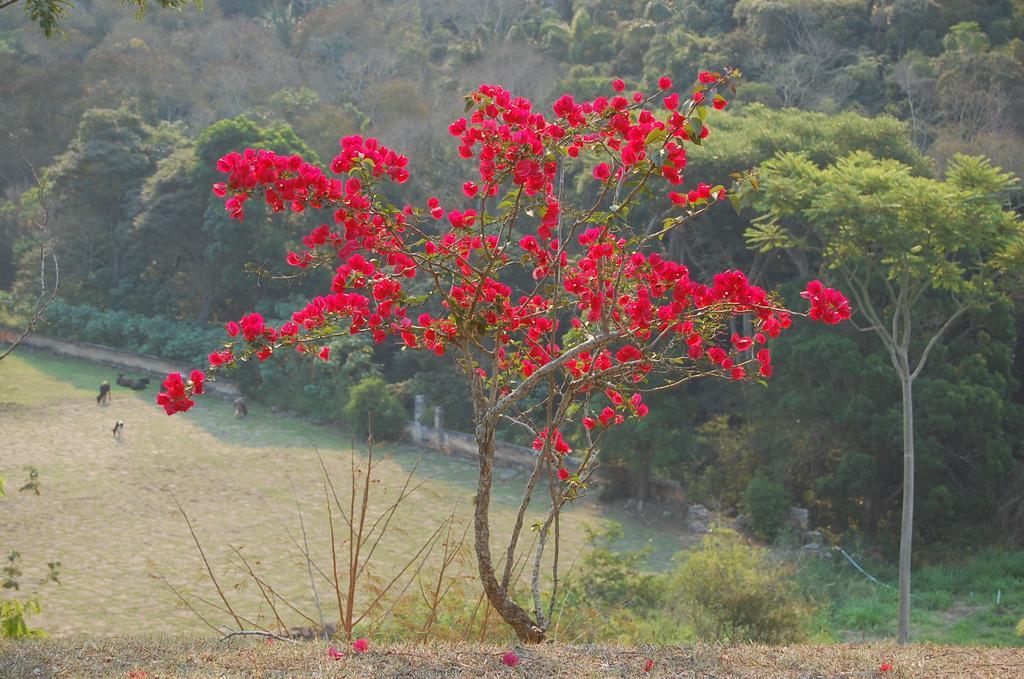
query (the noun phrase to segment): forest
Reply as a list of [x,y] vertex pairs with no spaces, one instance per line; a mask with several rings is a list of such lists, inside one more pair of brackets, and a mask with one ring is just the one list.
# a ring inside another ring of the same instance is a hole
[[[755,170],[761,185],[734,211],[724,205],[665,236],[659,247],[704,279],[725,269],[743,269],[754,282],[793,298],[810,276],[842,283],[857,276],[837,263],[856,255],[863,269],[890,267],[892,253],[916,246],[908,234],[928,234],[922,268],[933,250],[967,262],[982,246],[983,222],[1021,211],[1024,154],[1024,3],[1019,0],[385,0],[215,0],[147,11],[144,22],[118,1],[75,0],[50,37],[17,6],[0,11],[0,311],[13,326],[33,300],[39,281],[39,222],[45,218],[60,262],[60,296],[47,310],[39,332],[198,364],[223,333],[223,325],[253,310],[277,320],[331,280],[323,273],[254,285],[262,272],[282,272],[284,255],[316,224],[308,214],[249,206],[245,222],[231,220],[211,188],[221,156],[252,146],[327,164],[345,135],[374,137],[416,160],[415,181],[397,187],[394,201],[424,204],[428,197],[453,200],[466,170],[446,128],[461,115],[463,97],[483,82],[496,83],[548,110],[564,92],[595,98],[617,77],[639,91],[657,91],[660,77],[691,84],[699,71],[738,68],[743,78],[724,110],[715,112],[706,144],[690,149],[686,175],[730,186],[732,173]],[[832,328],[803,325],[774,344],[776,372],[769,385],[704,380],[650,396],[651,417],[629,421],[609,434],[601,464],[613,472],[601,492],[608,500],[654,501],[651,478],[677,480],[692,500],[726,513],[800,504],[829,538],[864,541],[892,559],[899,536],[902,452],[900,379],[890,364],[887,346],[865,323]],[[1024,542],[1024,284],[1010,272],[983,304],[964,305],[943,258],[928,273],[940,283],[918,291],[909,351],[929,356],[915,384],[917,454],[916,545],[942,556],[970,546]],[[310,362],[298,356],[240,368],[233,377],[251,397],[322,422],[349,422],[368,393],[401,424],[418,394],[446,408],[446,427],[471,430],[468,384],[450,364],[358,335],[332,340],[330,362]],[[655,232],[667,217],[668,206],[636,207],[630,218]],[[568,165],[567,183],[582,197],[593,191],[590,166]],[[833,241],[823,225],[869,224]],[[867,281],[860,293],[884,299],[883,283]],[[875,216],[891,225],[884,238],[868,228]]]

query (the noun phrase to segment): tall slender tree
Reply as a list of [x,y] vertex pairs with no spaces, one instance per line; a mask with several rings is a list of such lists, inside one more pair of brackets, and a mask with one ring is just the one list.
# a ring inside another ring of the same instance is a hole
[[798,247],[813,250],[820,256],[822,267],[837,276],[851,293],[858,312],[868,323],[863,329],[877,334],[900,381],[903,417],[903,486],[900,536],[898,641],[906,644],[910,635],[910,586],[914,499],[914,384],[936,346],[968,311],[982,307],[1007,294],[1010,276],[1024,267],[1024,228],[1015,214],[1006,208],[1006,196],[1018,181],[982,159],[957,155],[948,166],[944,181],[914,175],[911,168],[895,160],[881,160],[861,151],[822,168],[804,156],[785,153],[762,165],[761,216],[747,234],[748,244],[762,250]]

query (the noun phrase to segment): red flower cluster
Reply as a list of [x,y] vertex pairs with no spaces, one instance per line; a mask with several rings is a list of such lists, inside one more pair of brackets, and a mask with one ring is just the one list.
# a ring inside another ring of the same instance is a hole
[[205,377],[204,372],[197,370],[193,370],[190,376],[190,381],[187,385],[179,372],[170,373],[163,383],[163,390],[156,397],[157,404],[163,407],[169,416],[177,412],[185,412],[195,405],[194,401],[189,398],[189,394],[202,394]]
[[563,435],[560,431],[556,429],[551,432],[545,427],[535,439],[532,446],[534,450],[539,452],[544,450],[546,443],[551,442],[555,453],[562,455],[566,455],[570,453],[571,449],[564,439]]
[[340,140],[341,152],[332,160],[331,167],[332,171],[339,174],[350,172],[360,162],[364,160],[369,161],[372,167],[372,177],[380,177],[385,174],[398,184],[403,183],[409,179],[408,164],[408,158],[380,144],[378,140],[371,137],[365,139],[359,135],[346,136]]
[[810,316],[813,320],[819,320],[829,324],[836,324],[851,317],[852,311],[847,299],[838,291],[831,288],[826,288],[818,279],[809,282],[805,291],[800,296],[809,300],[811,305]]
[[287,205],[295,212],[302,212],[307,206],[320,207],[327,202],[342,197],[342,184],[340,180],[327,178],[320,169],[306,162],[298,155],[282,156],[271,151],[246,149],[244,153],[229,153],[218,160],[217,169],[228,175],[228,183],[215,183],[213,190],[215,194],[222,197],[231,193],[225,204],[232,218],[240,219],[244,218],[244,203],[258,186],[268,187],[264,192],[266,203],[274,211],[283,211]]

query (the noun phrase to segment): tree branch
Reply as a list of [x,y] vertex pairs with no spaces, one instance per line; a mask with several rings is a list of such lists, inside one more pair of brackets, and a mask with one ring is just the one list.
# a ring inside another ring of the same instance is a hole
[[568,350],[537,370],[507,395],[496,402],[485,413],[485,419],[494,419],[512,405],[530,393],[539,381],[582,353],[601,347],[624,336],[621,331],[611,331],[592,338]]
[[930,352],[934,346],[942,336],[962,314],[970,308],[970,304],[962,304],[957,309],[936,332],[930,339],[918,360],[917,365],[910,375],[911,380],[915,379],[919,375],[923,368]]

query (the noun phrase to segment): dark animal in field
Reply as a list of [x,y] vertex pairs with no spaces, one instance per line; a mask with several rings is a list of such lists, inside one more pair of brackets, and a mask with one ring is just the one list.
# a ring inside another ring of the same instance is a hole
[[143,390],[146,388],[151,378],[132,379],[124,377],[123,374],[119,374],[116,383],[120,386],[127,387],[135,391]]
[[123,441],[124,437],[124,422],[120,420],[117,420],[113,428],[113,436],[115,440],[119,441]]
[[245,418],[248,414],[248,410],[246,402],[243,397],[239,397],[234,400],[235,416],[237,418]]
[[110,396],[111,388],[108,381],[104,381],[100,384],[99,393],[97,397],[97,403],[103,405],[108,405],[111,400],[111,394]]

